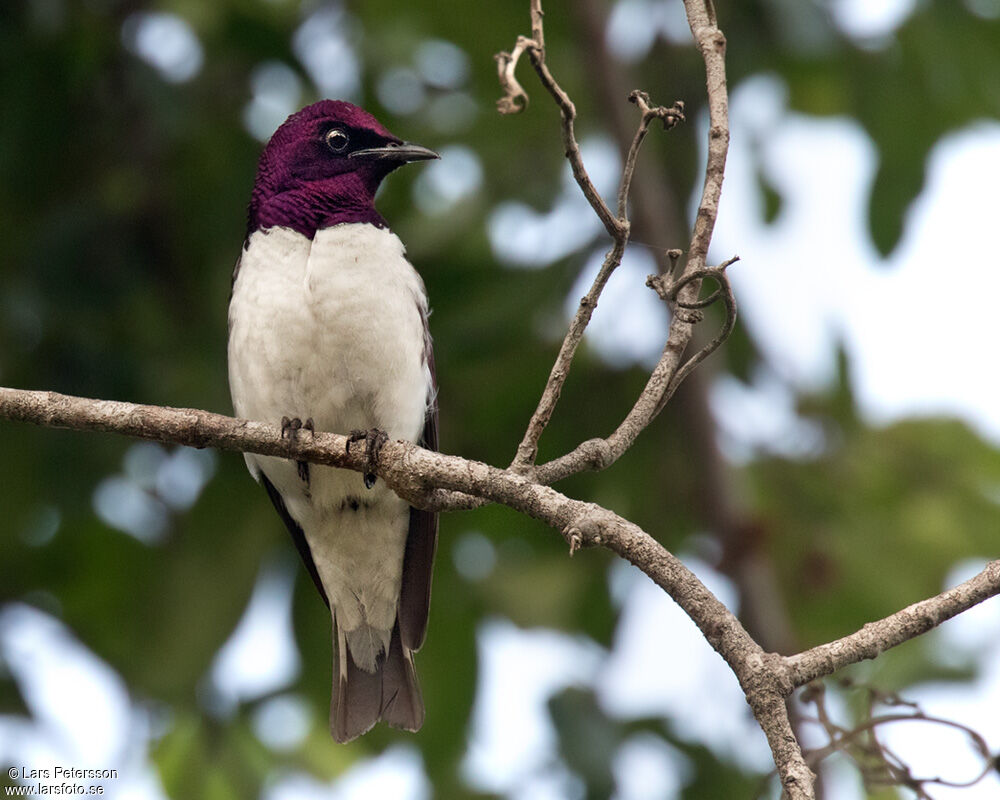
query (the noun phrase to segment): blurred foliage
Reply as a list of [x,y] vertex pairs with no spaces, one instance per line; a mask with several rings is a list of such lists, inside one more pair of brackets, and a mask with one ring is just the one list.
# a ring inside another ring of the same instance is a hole
[[[302,83],[298,106],[320,97],[292,39],[316,4],[277,0],[161,0],[13,0],[0,5],[0,220],[0,384],[90,396],[229,412],[225,364],[226,302],[260,144],[242,124],[254,72],[262,63],[283,63]],[[95,513],[93,494],[104,478],[122,472],[130,441],[2,423],[0,600],[29,602],[61,618],[84,643],[122,675],[135,699],[168,707],[170,722],[153,747],[164,789],[174,798],[253,798],[276,770],[303,769],[325,779],[393,742],[416,742],[438,797],[476,797],[461,775],[477,678],[475,626],[490,614],[586,635],[609,647],[617,618],[607,592],[607,553],[588,552],[568,561],[562,539],[503,508],[444,518],[428,641],[418,660],[429,718],[417,738],[380,728],[349,747],[336,747],[324,731],[330,684],[329,622],[309,581],[297,580],[293,622],[303,665],[293,688],[311,703],[314,725],[303,745],[289,753],[271,752],[255,738],[249,720],[259,701],[246,701],[233,716],[214,714],[201,689],[213,658],[240,619],[262,566],[291,548],[279,522],[235,454],[220,454],[216,473],[190,510],[168,509],[165,535],[148,543],[112,527]],[[547,210],[558,192],[563,169],[555,110],[524,68],[531,108],[516,118],[499,118],[493,54],[529,30],[526,0],[471,4],[455,0],[366,0],[338,19],[361,61],[361,101],[393,130],[434,148],[461,142],[480,158],[485,179],[477,192],[444,214],[426,215],[410,202],[418,168],[392,177],[379,202],[428,284],[441,390],[443,450],[498,464],[509,462],[555,355],[565,299],[588,249],[536,271],[503,268],[492,253],[484,221],[498,202],[515,199]],[[820,642],[939,590],[944,571],[959,558],[995,553],[996,486],[1000,483],[1000,456],[959,423],[923,420],[875,430],[858,418],[844,377],[824,396],[803,398],[800,412],[822,424],[829,446],[812,460],[758,459],[740,472],[802,644]],[[833,25],[825,2],[758,0],[717,4],[729,43],[731,86],[752,75],[775,73],[787,84],[791,109],[853,117],[869,132],[881,158],[870,201],[871,236],[883,253],[899,240],[904,212],[922,186],[926,153],[945,132],[1000,111],[1000,25],[951,0],[927,0],[886,42],[853,42]],[[704,458],[686,434],[685,416],[672,405],[620,463],[604,474],[574,477],[559,488],[606,505],[644,526],[674,550],[707,527],[695,463]],[[758,782],[697,745],[673,740],[661,724],[608,719],[590,696],[569,694],[552,701],[562,757],[597,798],[613,789],[611,754],[636,730],[663,736],[690,764],[685,798],[747,797]],[[541,448],[545,459],[613,429],[645,382],[640,368],[608,366],[584,348]],[[451,41],[468,55],[472,116],[451,126],[437,104],[449,92],[426,85],[428,103],[406,116],[381,106],[374,88],[387,69],[410,66],[422,41]],[[550,65],[578,106],[581,136],[602,132],[606,115],[582,65],[590,56],[580,33],[588,3],[546,2],[546,36]],[[204,63],[189,81],[171,81],[125,46],[123,30],[143,11],[170,12],[188,21],[202,46]],[[702,65],[692,46],[659,40],[629,77],[660,102],[683,97],[694,121],[704,102]],[[677,197],[687,198],[697,182],[697,124],[650,143],[647,152]],[[496,547],[497,567],[479,582],[460,576],[451,545],[466,531],[483,532]],[[906,684],[941,672],[931,652],[915,642],[895,680]],[[726,370],[745,378],[761,358],[742,329],[725,353]],[[15,686],[0,664],[0,712],[27,713]],[[761,174],[770,220],[782,200]]]
[[752,471],[753,493],[766,520],[769,551],[782,575],[782,581],[797,599],[790,609],[806,647],[844,635],[844,619],[867,619],[885,614],[940,591],[942,568],[960,557],[988,559],[996,552],[997,488],[1000,484],[1000,452],[984,443],[965,425],[956,421],[920,419],[905,421],[886,428],[867,428],[856,416],[849,399],[845,361],[842,357],[839,388],[826,397],[804,397],[799,406],[804,416],[819,422],[836,445],[829,456],[799,463],[773,458],[761,459]]

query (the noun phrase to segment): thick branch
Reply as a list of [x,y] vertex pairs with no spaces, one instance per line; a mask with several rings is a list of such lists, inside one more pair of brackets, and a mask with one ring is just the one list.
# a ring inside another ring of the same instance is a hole
[[[783,700],[794,688],[906,641],[1000,592],[1000,561],[991,562],[978,576],[935,597],[910,606],[845,638],[787,658],[764,652],[743,627],[689,569],[638,526],[597,505],[572,499],[517,472],[422,449],[405,441],[390,441],[383,447],[375,472],[402,497],[420,508],[450,495],[461,503],[478,499],[500,503],[537,519],[560,531],[571,547],[603,546],[634,564],[675,600],[734,671],[770,744],[787,795],[791,798],[813,798],[811,773],[796,742]],[[346,451],[346,436],[321,432],[288,440],[276,426],[190,409],[179,409],[73,397],[56,393],[0,388],[0,418],[57,427],[120,433],[150,440],[291,458],[361,471],[368,467],[363,450]]]
[[[572,499],[517,473],[462,458],[425,450],[410,442],[388,441],[381,450],[376,473],[403,498],[420,507],[436,488],[501,503],[554,527],[574,546],[604,546],[634,564],[669,594],[686,612],[741,679],[753,684],[765,657],[737,620],[686,566],[638,526],[597,505]],[[47,426],[118,433],[157,441],[290,458],[361,471],[367,468],[362,448],[346,452],[347,436],[321,432],[291,440],[283,438],[279,427],[202,411],[88,399],[47,392],[0,388],[0,418]]]
[[198,448],[213,447],[219,449],[290,458],[360,471],[364,469],[363,446],[346,453],[347,437],[329,433],[301,434],[295,439],[283,438],[279,426],[239,419],[196,409],[164,407],[76,397],[53,392],[20,390],[0,387],[0,418],[51,427],[116,433],[148,440],[173,443]]

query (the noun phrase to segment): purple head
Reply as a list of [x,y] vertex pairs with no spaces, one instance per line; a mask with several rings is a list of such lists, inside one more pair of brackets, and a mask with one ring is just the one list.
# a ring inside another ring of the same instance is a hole
[[361,108],[343,101],[325,100],[309,106],[292,115],[276,130],[261,155],[248,213],[248,236],[257,230],[274,226],[288,227],[311,238],[319,229],[346,222],[366,222],[384,228],[384,221],[374,208],[374,195],[383,178],[396,168],[408,162],[436,158],[437,154],[426,148],[402,141]]

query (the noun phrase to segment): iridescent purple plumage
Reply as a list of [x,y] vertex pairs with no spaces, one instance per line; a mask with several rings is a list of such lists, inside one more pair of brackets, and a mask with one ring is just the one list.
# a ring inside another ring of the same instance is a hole
[[275,132],[262,153],[249,208],[247,236],[259,229],[277,226],[288,227],[311,238],[318,229],[341,223],[366,222],[383,229],[387,224],[374,208],[374,195],[383,177],[405,162],[382,159],[359,162],[345,154],[340,156],[330,153],[323,143],[323,134],[334,128],[341,128],[349,133],[353,142],[367,148],[404,144],[372,116],[359,107],[343,101],[324,100],[307,107],[288,118]]

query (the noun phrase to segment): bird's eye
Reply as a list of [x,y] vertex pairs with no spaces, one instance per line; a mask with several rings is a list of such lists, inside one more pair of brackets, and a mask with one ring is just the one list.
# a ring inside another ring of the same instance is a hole
[[343,130],[335,128],[328,132],[325,137],[325,141],[330,150],[336,153],[342,153],[347,149],[349,142],[349,136]]

